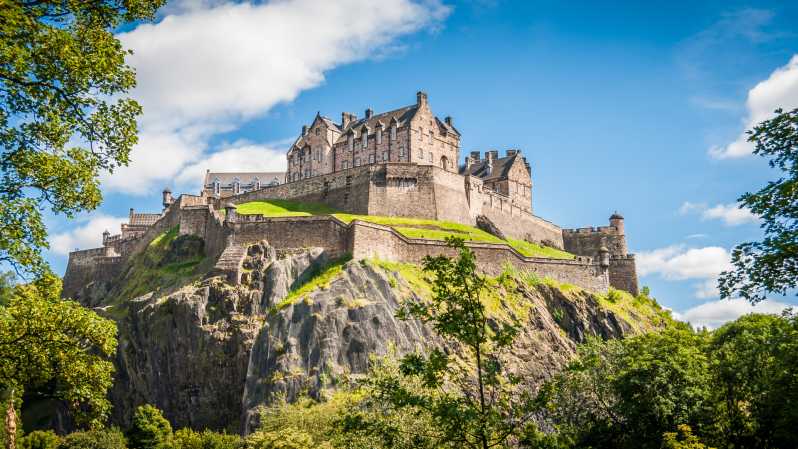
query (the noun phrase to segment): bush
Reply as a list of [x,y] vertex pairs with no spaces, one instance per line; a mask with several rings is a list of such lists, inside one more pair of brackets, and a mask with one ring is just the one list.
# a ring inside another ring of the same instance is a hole
[[244,448],[244,442],[238,435],[230,435],[218,433],[207,430],[199,432],[187,428],[183,428],[175,432],[173,438],[173,449],[240,449]]
[[126,441],[124,435],[117,429],[100,429],[91,431],[79,432],[75,432],[65,436],[57,447],[57,449],[126,449]]
[[259,431],[252,434],[247,437],[246,444],[247,449],[322,449],[327,445],[315,445],[311,436],[305,432],[292,427],[287,427],[274,431]]
[[60,438],[51,430],[44,431],[39,430],[28,433],[18,440],[18,447],[21,449],[53,449],[57,448],[60,442]]
[[137,408],[134,414],[132,426],[129,431],[130,448],[135,449],[161,449],[169,445],[172,435],[172,430],[169,421],[164,418],[160,410],[151,405],[144,405]]

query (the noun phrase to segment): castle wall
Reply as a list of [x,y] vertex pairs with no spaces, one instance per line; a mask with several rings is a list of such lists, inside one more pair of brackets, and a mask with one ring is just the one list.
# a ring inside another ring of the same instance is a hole
[[324,248],[330,258],[336,258],[350,252],[350,234],[348,228],[343,222],[328,216],[293,217],[269,218],[261,216],[251,215],[247,216],[237,216],[235,221],[226,223],[234,233],[233,242],[237,244],[247,244],[265,240],[277,250],[317,247]]
[[65,298],[73,298],[80,289],[85,286],[97,281],[109,281],[119,274],[120,261],[121,257],[117,256],[106,257],[109,252],[105,247],[70,252],[65,274],[63,278],[63,283],[62,296]]
[[636,264],[634,255],[628,255],[624,256],[612,256],[610,262],[609,271],[609,280],[611,287],[629,292],[635,296],[639,294],[638,285],[638,279],[636,271]]
[[580,255],[594,257],[599,253],[599,249],[604,245],[608,249],[611,255],[626,255],[628,252],[624,234],[619,234],[617,228],[613,226],[604,226],[606,227],[569,229],[565,229],[561,232],[566,251]]
[[436,206],[434,176],[432,167],[421,167],[410,163],[377,165],[371,169],[372,177],[369,187],[368,198],[368,210],[367,214],[385,216],[403,216],[427,219],[436,219],[438,211]]
[[469,206],[467,198],[465,194],[465,178],[457,173],[446,171],[436,168],[432,168],[434,187],[434,201],[436,209],[436,219],[474,225],[476,216],[472,212]]
[[[467,245],[474,251],[479,269],[490,275],[499,275],[508,263],[513,265],[522,271],[533,272],[542,278],[548,277],[560,282],[573,284],[591,291],[606,292],[609,285],[608,273],[588,258],[579,258],[579,260],[561,260],[525,257],[508,246],[485,243],[468,242]],[[454,250],[441,241],[407,238],[388,227],[355,220],[352,225],[353,257],[357,259],[371,258],[416,264],[420,264],[426,256],[433,256],[444,254],[453,257],[457,255]]]

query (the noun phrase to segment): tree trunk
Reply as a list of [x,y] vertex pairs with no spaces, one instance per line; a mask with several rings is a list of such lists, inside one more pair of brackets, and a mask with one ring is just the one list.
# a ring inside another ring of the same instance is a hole
[[17,416],[15,411],[13,389],[8,402],[5,419],[6,445],[6,449],[16,449]]

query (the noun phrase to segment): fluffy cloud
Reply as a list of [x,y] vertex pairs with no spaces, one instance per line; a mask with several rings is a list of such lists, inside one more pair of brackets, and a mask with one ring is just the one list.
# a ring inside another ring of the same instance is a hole
[[97,214],[92,217],[87,219],[81,224],[72,228],[66,232],[53,234],[50,238],[50,250],[54,253],[60,255],[65,255],[77,248],[82,249],[98,247],[102,245],[102,234],[105,230],[109,230],[113,234],[119,234],[120,224],[127,222],[128,217],[115,217],[103,214]]
[[200,160],[188,165],[182,169],[175,179],[178,185],[184,186],[189,190],[200,190],[201,182],[207,169],[211,168],[215,171],[242,171],[242,167],[249,171],[286,171],[285,148],[275,148],[269,145],[262,145],[241,143],[215,152]]
[[726,226],[735,226],[750,223],[757,223],[760,219],[747,208],[740,208],[738,204],[720,204],[710,207],[704,203],[698,203],[684,202],[678,211],[682,214],[700,213],[702,220],[710,220],[714,219],[721,220]]
[[691,323],[696,327],[716,328],[726,322],[734,320],[745,314],[752,313],[761,313],[778,314],[790,305],[785,303],[769,300],[763,301],[753,306],[748,302],[742,299],[738,299],[722,300],[709,302],[689,309],[683,312],[674,314],[677,318]]
[[[755,125],[771,117],[775,109],[780,108],[787,110],[798,107],[798,55],[794,55],[788,64],[775,70],[766,80],[760,82],[748,92],[746,104],[747,116],[743,122],[744,130],[750,129]],[[712,157],[719,159],[738,158],[747,156],[751,154],[753,147],[747,140],[748,135],[742,132],[735,141],[725,146],[715,146],[708,151]]]
[[731,268],[730,255],[726,248],[712,246],[700,248],[688,248],[683,245],[674,245],[663,248],[639,252],[636,257],[638,272],[641,276],[656,274],[667,280],[700,280],[695,285],[695,294],[697,298],[710,298],[719,296],[716,285],[720,273]]
[[[136,69],[138,84],[133,96],[143,105],[144,115],[140,121],[141,141],[131,155],[131,166],[103,179],[107,189],[142,195],[153,189],[156,183],[196,170],[193,166],[211,157],[208,141],[215,134],[236,129],[243,122],[267,111],[276,104],[293,100],[299,93],[323,83],[326,70],[381,54],[396,46],[397,38],[424,29],[435,29],[451,10],[436,0],[388,0],[377,2],[366,0],[310,0],[276,1],[265,4],[222,2],[205,0],[183,0],[167,11],[168,15],[156,24],[145,24],[119,36],[124,46],[135,50],[128,62]],[[247,160],[243,165],[228,168],[243,170],[254,169]]]

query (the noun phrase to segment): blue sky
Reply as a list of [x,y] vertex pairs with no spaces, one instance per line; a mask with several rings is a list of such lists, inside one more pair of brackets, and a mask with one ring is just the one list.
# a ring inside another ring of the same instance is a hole
[[[116,228],[129,209],[158,211],[161,188],[195,193],[204,168],[252,170],[282,168],[285,146],[318,111],[337,120],[342,111],[385,110],[413,103],[416,90],[425,90],[436,115],[451,115],[462,134],[462,156],[473,150],[521,148],[533,166],[533,206],[537,214],[566,227],[604,225],[614,209],[625,215],[629,247],[639,254],[641,284],[650,286],[659,301],[695,323],[715,325],[751,309],[740,301],[719,302],[712,285],[734,244],[761,236],[756,218],[734,207],[740,193],[757,188],[776,175],[739,138],[749,123],[765,118],[777,106],[798,106],[798,36],[791,25],[798,23],[798,5],[793,2],[669,2],[666,7],[650,8],[642,2],[546,2],[405,0],[320,2],[306,0],[266,4],[188,1],[170,2],[155,24],[126,29],[119,38],[135,52],[130,61],[140,76],[135,96],[144,104],[141,145],[132,153],[133,165],[104,179],[105,202],[99,210],[70,223],[54,216],[50,221],[53,248],[48,258],[60,273],[66,266],[66,250],[98,244],[104,227]],[[775,297],[759,309],[771,312],[796,302],[795,297]]]

